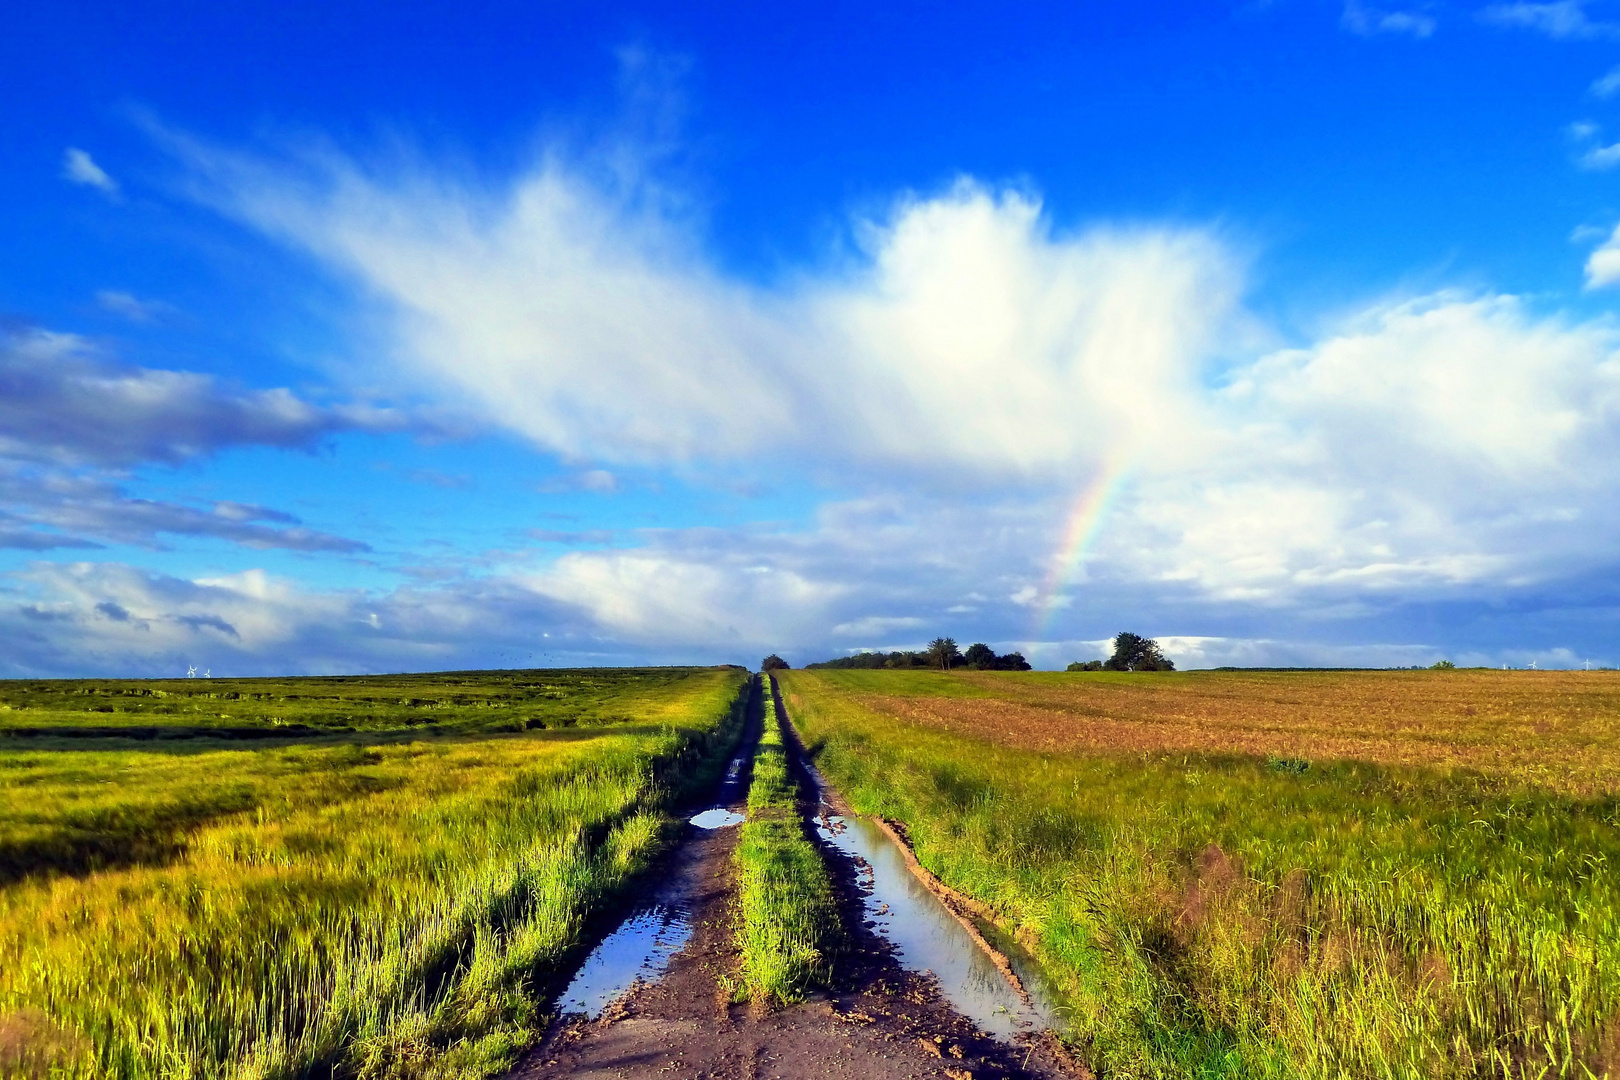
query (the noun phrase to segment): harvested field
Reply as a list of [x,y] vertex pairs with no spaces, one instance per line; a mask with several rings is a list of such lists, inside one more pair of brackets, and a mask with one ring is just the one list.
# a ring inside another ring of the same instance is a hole
[[938,730],[1024,749],[1132,754],[1225,753],[1304,759],[1351,759],[1390,765],[1477,769],[1558,790],[1586,794],[1620,792],[1620,672],[1460,671],[1106,673],[838,672],[839,691],[868,708]]
[[1620,1076],[1620,874],[1620,808],[1614,772],[1620,753],[1620,680],[1610,673],[1440,672],[1057,674],[790,671],[779,678],[793,721],[822,771],[858,810],[902,822],[922,862],[948,884],[982,903],[1038,956],[1072,1005],[1070,1044],[1097,1072],[1116,1077],[1439,1077]]

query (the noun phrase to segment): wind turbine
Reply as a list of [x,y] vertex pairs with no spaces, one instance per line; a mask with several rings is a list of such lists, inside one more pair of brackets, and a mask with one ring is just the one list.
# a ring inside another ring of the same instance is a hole
[[196,676],[196,670],[194,665],[190,665],[188,669],[186,677],[190,678]]
[[211,677],[211,669],[209,669],[204,672],[202,677],[206,679]]

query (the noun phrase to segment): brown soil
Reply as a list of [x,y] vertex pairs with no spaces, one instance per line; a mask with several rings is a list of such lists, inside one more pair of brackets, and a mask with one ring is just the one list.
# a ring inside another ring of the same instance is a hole
[[886,1080],[905,1077],[1004,1078],[1086,1075],[1083,1069],[1065,1068],[1063,1051],[1049,1035],[1028,1045],[1010,1046],[983,1034],[944,1000],[933,981],[902,970],[884,941],[865,926],[855,866],[839,852],[823,847],[851,942],[836,964],[832,990],[799,1005],[769,1012],[730,1002],[726,979],[739,965],[733,938],[735,828],[695,836],[677,855],[676,873],[692,868],[693,938],[656,983],[638,985],[598,1021],[575,1019],[557,1023],[512,1075],[517,1080],[557,1077],[590,1078],[692,1077],[763,1078],[859,1077]]

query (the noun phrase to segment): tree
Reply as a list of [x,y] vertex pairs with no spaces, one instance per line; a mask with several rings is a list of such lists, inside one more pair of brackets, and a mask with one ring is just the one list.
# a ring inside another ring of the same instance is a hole
[[1011,671],[1030,671],[1031,667],[1026,658],[1017,651],[997,657],[993,665],[996,670]]
[[1164,657],[1156,641],[1130,632],[1121,632],[1114,638],[1114,654],[1102,665],[1105,670],[1120,671],[1174,671],[1174,663]]
[[760,670],[768,672],[770,671],[787,670],[791,667],[789,664],[779,656],[773,653],[762,661]]
[[1074,661],[1067,665],[1066,671],[1071,672],[1077,672],[1100,671],[1104,669],[1104,665],[1103,661],[1094,659],[1086,662]]
[[995,668],[998,657],[990,647],[983,643],[975,643],[968,648],[963,655],[965,666],[978,670],[991,670]]
[[960,661],[962,657],[954,640],[947,637],[935,638],[929,645],[926,654],[930,661],[942,670],[949,670],[953,663]]
[[1455,665],[1451,660],[1443,659],[1431,665],[1431,670],[1455,670]]

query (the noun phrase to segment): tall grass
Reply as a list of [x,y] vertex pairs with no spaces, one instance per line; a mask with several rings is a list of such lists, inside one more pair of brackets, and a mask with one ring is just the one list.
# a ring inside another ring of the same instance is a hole
[[[997,742],[993,723],[957,721],[943,708],[918,719],[874,707],[873,683],[832,673],[793,672],[782,680],[790,710],[825,773],[859,810],[905,821],[921,861],[948,883],[986,903],[1042,960],[1074,1008],[1069,1035],[1098,1070],[1119,1077],[1620,1077],[1620,803],[1613,794],[1583,795],[1561,762],[1559,791],[1525,782],[1535,763],[1496,773],[1336,759],[1110,749],[1097,743],[1041,752],[1032,719],[1014,748]],[[1612,761],[1616,733],[1612,718],[1594,758]],[[1077,741],[1060,720],[1047,716],[1053,743]],[[1428,733],[1412,724],[1383,737],[1421,742]],[[895,681],[894,691],[922,699],[921,683]]]
[[[0,888],[0,1038],[0,1061],[21,1072],[25,1053],[54,1043],[63,1075],[129,1077],[482,1076],[503,1070],[533,1037],[547,997],[581,945],[592,911],[612,901],[671,835],[670,801],[701,772],[719,767],[740,726],[742,671],[708,670],[618,694],[617,706],[629,720],[588,729],[420,738],[350,736],[243,748],[195,739],[180,747],[13,751],[1,754],[0,851],[10,852],[10,881]],[[112,860],[83,856],[97,835],[151,840]]]
[[738,896],[742,994],[759,1003],[800,1001],[813,988],[829,984],[833,952],[841,936],[840,924],[827,872],[817,848],[806,838],[799,804],[802,792],[789,770],[781,727],[783,717],[777,704],[774,680],[769,685],[772,708],[754,762],[747,819],[741,827],[735,857],[739,879]]

